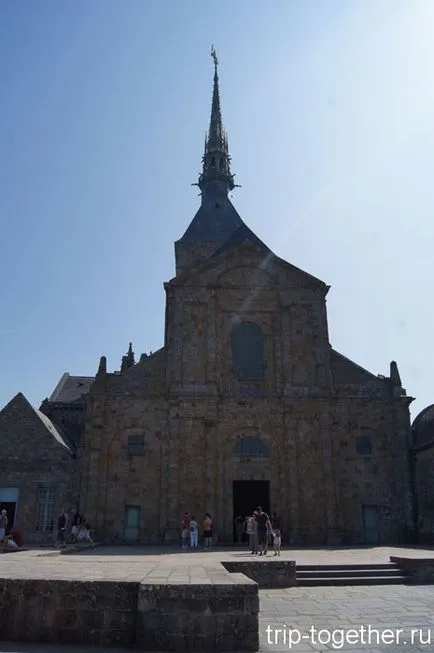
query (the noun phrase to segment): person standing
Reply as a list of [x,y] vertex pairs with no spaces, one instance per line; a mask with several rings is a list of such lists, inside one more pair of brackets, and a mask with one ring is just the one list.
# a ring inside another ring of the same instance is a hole
[[259,555],[263,556],[267,554],[268,550],[268,536],[272,529],[270,520],[268,514],[263,511],[261,506],[258,506],[257,511],[256,518],[258,533],[258,542],[261,549]]
[[68,519],[68,514],[63,508],[58,518],[57,525],[57,542],[60,547],[63,548],[66,546],[65,536]]
[[2,542],[5,537],[7,529],[8,523],[7,511],[3,508],[0,513],[0,543]]
[[210,549],[212,546],[212,540],[213,534],[212,532],[213,524],[211,516],[209,513],[206,513],[204,522],[203,526],[204,530],[204,548],[206,548]]
[[188,512],[186,512],[183,519],[182,523],[181,532],[182,547],[185,551],[188,548],[190,528],[190,524],[191,518]]
[[256,519],[256,510],[252,516],[248,517],[246,527],[246,532],[248,536],[249,540],[249,547],[252,554],[258,554],[258,530],[257,532],[258,525]]
[[193,548],[197,548],[198,546],[198,524],[194,516],[192,516],[190,523],[190,547]]
[[244,518],[241,516],[237,516],[235,519],[235,524],[236,540],[238,544],[242,543],[244,527]]

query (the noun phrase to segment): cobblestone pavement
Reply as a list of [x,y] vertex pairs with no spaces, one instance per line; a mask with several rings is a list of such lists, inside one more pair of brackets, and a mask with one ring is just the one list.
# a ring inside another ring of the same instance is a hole
[[[374,586],[307,588],[290,588],[282,590],[261,590],[260,595],[260,650],[274,653],[340,650],[355,653],[406,653],[421,652],[430,653],[434,651],[434,586],[398,586]],[[344,635],[341,631],[346,631],[349,635]]]
[[[434,653],[434,586],[396,586],[294,588],[260,591],[260,653],[300,652],[340,650],[355,653]],[[203,578],[220,568],[219,561],[248,556],[243,549],[221,549],[210,552],[183,552],[147,547],[102,547],[75,555],[59,555],[53,552],[38,550],[0,555],[0,576],[36,578],[129,579],[158,578],[175,582],[179,580]],[[303,564],[338,564],[387,562],[390,555],[418,557],[434,557],[433,550],[375,547],[377,548],[285,550],[281,557]],[[0,653],[114,653],[113,649],[78,647],[63,647],[55,645],[0,643]]]
[[[38,549],[0,555],[0,576],[20,578],[86,579],[91,580],[140,580],[146,577],[166,581],[176,582],[181,575],[184,582],[187,575],[199,579],[207,575],[210,570],[226,573],[219,564],[221,560],[248,559],[258,559],[241,548],[236,549],[222,548],[211,551],[181,551],[177,548],[112,546],[114,547],[100,547],[73,555],[60,555],[59,551]],[[282,551],[281,559],[294,560],[299,564],[334,564],[379,563],[389,562],[390,555],[417,557],[434,557],[434,549],[387,547],[362,547],[343,549],[289,549]]]

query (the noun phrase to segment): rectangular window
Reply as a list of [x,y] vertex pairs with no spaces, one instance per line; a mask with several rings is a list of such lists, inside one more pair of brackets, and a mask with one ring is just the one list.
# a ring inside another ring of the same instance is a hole
[[35,530],[41,532],[52,532],[54,528],[55,508],[56,509],[55,501],[56,497],[54,488],[39,488],[38,495],[38,499],[36,515],[36,521]]
[[357,436],[356,439],[356,450],[359,455],[366,456],[372,456],[372,444],[370,436]]
[[128,453],[131,455],[140,455],[144,453],[145,449],[145,440],[144,435],[133,435],[128,437]]

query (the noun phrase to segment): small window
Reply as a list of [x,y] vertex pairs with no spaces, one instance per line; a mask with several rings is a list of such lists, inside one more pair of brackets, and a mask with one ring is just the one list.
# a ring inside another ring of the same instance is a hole
[[368,456],[372,455],[372,444],[370,436],[358,436],[356,439],[356,450],[358,454],[364,456]]
[[144,453],[145,449],[145,440],[144,435],[133,435],[128,437],[128,453],[131,455],[140,455]]
[[268,457],[269,455],[268,449],[265,443],[260,439],[256,437],[252,436],[241,436],[237,441],[235,445],[234,454],[237,456],[262,457]]

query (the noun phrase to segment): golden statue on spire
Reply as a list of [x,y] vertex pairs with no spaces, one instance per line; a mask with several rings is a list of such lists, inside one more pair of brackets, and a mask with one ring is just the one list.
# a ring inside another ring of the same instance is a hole
[[211,57],[213,58],[215,66],[217,67],[218,63],[218,60],[214,46],[212,44],[211,49]]

